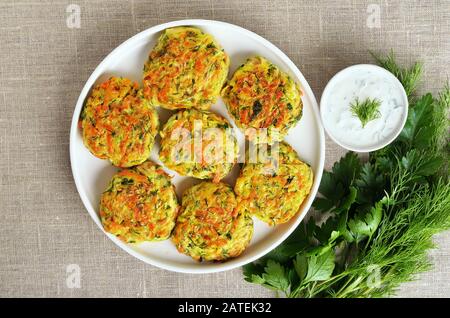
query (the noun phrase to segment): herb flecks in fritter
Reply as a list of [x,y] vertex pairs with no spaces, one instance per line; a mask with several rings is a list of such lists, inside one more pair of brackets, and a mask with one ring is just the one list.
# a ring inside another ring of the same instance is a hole
[[181,175],[195,177],[201,179],[213,179],[213,181],[218,182],[230,172],[237,159],[238,148],[236,138],[232,133],[231,126],[225,118],[208,111],[203,111],[191,109],[178,112],[170,117],[160,133],[161,137],[160,159],[164,164],[168,168],[175,171]]
[[124,169],[117,173],[112,179],[107,190],[102,195],[100,205],[100,215],[104,230],[117,236],[122,240],[129,243],[137,243],[145,241],[155,241],[168,239],[174,227],[179,208],[178,201],[175,193],[175,189],[170,180],[170,177],[165,173],[161,167],[149,161],[147,161],[140,165],[129,169]]
[[197,28],[191,27],[176,27],[164,30],[155,47],[150,53],[148,60],[144,66],[144,94],[151,103],[168,109],[190,108],[207,109],[215,102],[226,79],[230,62],[227,55],[213,37]]
[[246,163],[240,173],[235,186],[235,192],[240,203],[244,207],[252,214],[270,225],[275,225],[287,222],[297,214],[303,201],[309,193],[313,182],[313,174],[311,168],[300,160],[294,149],[288,143],[283,142],[278,144],[278,158],[277,163],[266,163],[262,162],[252,163]]
[[149,156],[154,143],[154,139],[158,131],[159,125],[158,115],[155,109],[143,98],[142,91],[138,89],[138,85],[130,80],[122,77],[112,77],[106,81],[94,87],[90,96],[87,100],[81,114],[80,120],[83,142],[93,155],[102,159],[109,159],[113,165],[121,167],[130,167],[144,162]]
[[179,252],[186,254],[199,261],[220,261],[239,256],[245,250],[251,239],[253,232],[253,222],[250,216],[241,209],[238,208],[236,197],[232,189],[229,185],[222,183],[203,182],[188,189],[183,195],[181,212],[177,220],[177,224],[174,231],[173,240]]
[[[301,98],[302,93],[298,85],[285,73],[265,58],[257,56],[249,59],[237,69],[233,76],[223,89],[221,93],[230,114],[234,119],[237,125],[243,130],[247,138],[256,143],[271,143],[282,140],[290,128],[294,126],[301,118],[303,106]],[[256,132],[260,129],[268,129],[262,134]]]

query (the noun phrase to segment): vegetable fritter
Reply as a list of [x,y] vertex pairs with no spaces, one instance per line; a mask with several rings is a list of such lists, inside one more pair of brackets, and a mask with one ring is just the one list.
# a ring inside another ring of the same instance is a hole
[[112,179],[107,189],[102,195],[100,205],[100,217],[105,230],[117,236],[122,240],[129,243],[138,243],[144,241],[164,240],[168,239],[174,227],[177,216],[179,210],[179,206],[174,187],[171,182],[169,176],[165,173],[161,167],[150,161],[147,161],[142,164],[132,168],[124,169],[117,173]]
[[102,159],[109,159],[113,165],[121,167],[129,167],[142,163],[149,157],[159,126],[159,119],[156,110],[143,98],[142,91],[138,89],[138,84],[128,79],[120,77],[111,77],[106,81],[94,87],[81,113],[80,120],[83,142],[93,155]]
[[253,221],[250,216],[238,207],[235,195],[232,189],[229,185],[222,183],[203,182],[188,189],[183,195],[181,211],[179,215],[172,239],[176,246],[179,252],[186,254],[199,261],[219,261],[228,259],[240,255],[245,250],[251,239],[253,232]]
[[175,171],[181,175],[195,177],[201,179],[213,179],[213,181],[218,182],[229,173],[237,159],[238,148],[236,138],[232,133],[231,126],[225,118],[208,111],[203,111],[191,109],[189,110],[180,111],[169,118],[160,133],[161,137],[160,159],[166,167]]
[[309,193],[313,182],[313,174],[311,168],[299,159],[297,154],[291,146],[284,142],[271,149],[278,148],[278,158],[272,154],[272,159],[267,162],[246,163],[240,173],[234,189],[239,201],[249,212],[270,225],[274,225],[284,223],[288,221],[297,214],[303,201]]
[[[237,69],[233,76],[223,89],[221,93],[229,112],[234,119],[238,127],[244,130],[246,137],[255,143],[267,143],[271,144],[277,141],[281,141],[291,128],[301,119],[303,106],[301,98],[302,92],[297,84],[285,73],[265,58],[257,56],[249,59]],[[260,134],[260,129],[268,129]]]
[[207,109],[215,102],[226,79],[230,62],[228,56],[212,36],[195,27],[177,27],[164,30],[155,47],[150,53],[148,60],[144,66],[144,95],[152,104],[169,109],[192,108]]

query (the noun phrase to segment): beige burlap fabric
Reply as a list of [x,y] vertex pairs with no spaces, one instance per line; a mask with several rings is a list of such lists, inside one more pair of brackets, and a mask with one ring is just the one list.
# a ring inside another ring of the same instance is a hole
[[[264,288],[244,282],[240,270],[208,275],[183,275],[162,270],[145,264],[122,251],[100,232],[84,209],[73,182],[69,159],[69,127],[76,100],[86,80],[95,67],[112,49],[137,32],[160,23],[187,18],[215,19],[236,24],[260,34],[282,49],[300,68],[319,98],[326,83],[334,73],[348,65],[372,61],[367,50],[386,52],[392,48],[402,62],[408,63],[420,59],[426,63],[423,90],[437,91],[449,75],[450,51],[450,1],[258,1],[214,1],[101,1],[72,0],[68,1],[0,1],[0,285],[0,296],[86,296],[163,297],[184,296],[223,297],[242,296],[261,297],[274,295]],[[420,276],[416,282],[406,284],[398,293],[402,296],[450,296],[450,232],[435,238],[439,248],[430,254],[435,266],[433,271]],[[68,288],[66,271],[69,264],[77,264],[81,271],[81,288]],[[326,154],[327,168],[343,154],[343,150],[328,140]],[[80,25],[73,21],[67,21],[69,3],[80,9]],[[373,17],[379,11],[379,20]]]

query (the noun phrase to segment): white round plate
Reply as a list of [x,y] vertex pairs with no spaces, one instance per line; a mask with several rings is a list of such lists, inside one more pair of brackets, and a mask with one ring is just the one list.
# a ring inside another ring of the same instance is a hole
[[[249,56],[258,55],[266,57],[285,71],[301,85],[303,92],[304,114],[297,126],[291,129],[285,140],[294,147],[304,161],[310,164],[314,172],[314,183],[310,194],[295,217],[285,224],[271,227],[254,218],[254,235],[248,248],[238,257],[221,263],[203,262],[196,262],[189,257],[178,252],[170,240],[159,242],[147,242],[137,245],[124,243],[114,236],[104,232],[112,241],[130,254],[147,263],[169,270],[188,273],[207,273],[229,270],[244,265],[261,257],[280,244],[299,224],[307,212],[317,192],[322,174],[325,153],[324,133],[320,120],[317,102],[311,89],[302,74],[290,59],[278,48],[260,36],[243,28],[223,22],[204,20],[181,20],[154,26],[132,37],[111,52],[94,71],[85,85],[78,99],[72,120],[70,138],[70,154],[73,176],[82,201],[90,215],[99,228],[103,231],[98,212],[100,196],[114,174],[118,169],[105,160],[94,157],[83,144],[78,124],[79,116],[85,100],[93,86],[113,75],[128,77],[142,84],[142,74],[143,66],[161,31],[167,28],[184,25],[195,26],[214,36],[222,46],[231,59],[229,77]],[[173,177],[172,181],[176,187],[179,199],[185,189],[199,181],[192,178],[179,176],[174,172],[166,169]],[[236,127],[230,118],[221,99],[210,109],[226,118]],[[239,171],[239,164],[224,180],[233,186]],[[158,138],[150,158],[161,165],[158,157],[159,143]],[[163,125],[172,112],[160,108],[161,125]],[[242,134],[237,138],[242,146],[243,141]]]

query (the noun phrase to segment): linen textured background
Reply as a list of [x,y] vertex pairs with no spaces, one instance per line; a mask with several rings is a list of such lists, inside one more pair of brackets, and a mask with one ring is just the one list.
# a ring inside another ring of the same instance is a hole
[[[178,1],[172,0],[150,1],[10,1],[0,0],[0,242],[0,296],[113,297],[257,297],[274,296],[271,291],[244,281],[240,269],[211,275],[188,275],[169,272],[148,265],[132,257],[117,247],[98,229],[85,210],[76,190],[71,173],[69,155],[69,130],[75,103],[86,80],[94,69],[110,51],[132,35],[154,25],[179,19],[198,18],[226,21],[254,31],[275,44],[289,56],[305,75],[318,100],[328,80],[339,70],[352,64],[374,62],[367,51],[388,52],[392,47],[400,62],[407,64],[420,59],[426,66],[421,92],[437,92],[449,76],[450,52],[450,1],[258,1],[214,1]],[[420,276],[417,281],[406,284],[399,290],[398,296],[432,297],[450,297],[450,232],[435,237],[438,248],[429,255],[435,266],[433,270]],[[77,263],[81,270],[81,288],[70,289],[66,285],[66,266]],[[68,15],[66,9],[69,4],[77,4],[81,10],[80,28],[68,28],[66,22]],[[345,151],[327,139],[326,150],[326,168],[330,167]],[[374,6],[380,9],[380,24],[378,28],[367,22]]]

